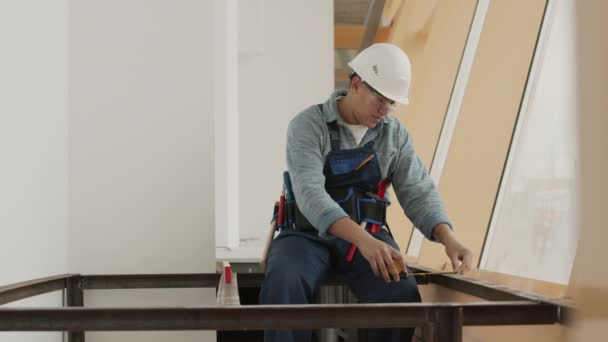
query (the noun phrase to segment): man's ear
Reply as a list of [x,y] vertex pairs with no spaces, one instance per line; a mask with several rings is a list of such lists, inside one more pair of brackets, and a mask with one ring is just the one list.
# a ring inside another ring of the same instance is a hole
[[350,90],[354,91],[355,93],[359,91],[361,89],[362,83],[361,79],[359,76],[355,76],[351,79],[351,83]]

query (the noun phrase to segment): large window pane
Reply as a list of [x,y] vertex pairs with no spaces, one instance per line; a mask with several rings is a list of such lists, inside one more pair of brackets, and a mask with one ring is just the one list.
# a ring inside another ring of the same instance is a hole
[[512,149],[484,253],[481,268],[538,279],[567,284],[569,279],[576,248],[577,235],[576,206],[577,145],[575,112],[576,98],[573,0],[553,1],[550,22],[543,28],[547,34],[537,66],[535,76],[531,82]]

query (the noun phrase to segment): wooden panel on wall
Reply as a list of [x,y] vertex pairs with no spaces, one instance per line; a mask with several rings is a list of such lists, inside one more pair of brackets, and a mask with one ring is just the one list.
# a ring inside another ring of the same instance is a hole
[[[365,30],[365,26],[361,25],[334,25],[334,49],[359,49],[362,41]],[[390,27],[379,27],[374,39],[374,43],[381,42],[387,42],[391,29]]]
[[[474,63],[439,188],[445,202],[459,239],[474,251],[476,265],[482,249],[512,137],[542,21],[547,0],[514,0],[510,1],[491,1],[488,10]],[[441,245],[424,240],[419,259],[419,263],[432,267],[441,268],[448,260]]]
[[608,42],[603,36],[608,30],[608,22],[605,17],[608,12],[608,1],[576,1],[576,36],[579,49],[577,54],[578,68],[579,127],[581,164],[580,173],[580,237],[571,282],[571,292],[580,310],[574,327],[565,341],[606,341],[608,334],[608,274],[603,261],[606,254],[606,241],[608,241],[608,231],[605,226],[606,196],[608,192],[608,124],[608,99],[606,95],[608,91]]
[[[412,134],[419,155],[426,165],[430,167],[439,137],[462,56],[477,3],[476,0],[457,1],[447,0],[410,0],[403,3],[393,25],[388,41],[401,47],[410,57],[412,64],[412,83],[410,93],[410,105],[400,107],[395,114]],[[404,252],[406,248],[412,231],[412,223],[406,218],[397,202],[393,200],[395,204],[389,208],[388,219],[397,242]],[[393,191],[390,198],[397,199]]]

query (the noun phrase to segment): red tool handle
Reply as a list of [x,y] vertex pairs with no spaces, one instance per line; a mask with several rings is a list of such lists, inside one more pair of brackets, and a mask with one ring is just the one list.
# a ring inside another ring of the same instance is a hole
[[282,227],[284,223],[284,217],[285,201],[285,197],[284,192],[280,197],[279,203],[278,218],[277,223],[279,227]]
[[357,249],[356,245],[355,244],[351,244],[351,246],[346,256],[346,261],[349,263],[351,263],[353,259],[355,253]]
[[[380,182],[380,183],[378,187],[377,192],[378,197],[384,199],[387,186],[388,182],[386,178]],[[349,263],[351,263],[354,257],[355,251],[356,253],[357,248],[355,244],[351,244],[351,246],[346,256],[345,260]],[[370,233],[375,233],[379,232],[380,228],[381,227],[377,224],[372,224],[370,227]]]
[[[384,199],[387,185],[387,179],[383,179],[385,180],[382,180],[378,187],[377,193],[378,197]],[[372,224],[370,228],[370,232],[373,233],[378,233],[380,230],[380,226],[377,224]]]

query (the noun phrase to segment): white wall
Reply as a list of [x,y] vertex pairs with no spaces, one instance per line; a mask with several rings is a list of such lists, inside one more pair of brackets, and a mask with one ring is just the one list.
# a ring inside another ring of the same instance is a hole
[[[213,194],[213,132],[212,109],[211,2],[196,0],[167,1],[131,0],[88,1],[74,0],[70,2],[69,95],[70,114],[69,154],[70,187],[69,214],[69,270],[81,273],[173,273],[214,271]],[[85,305],[149,306],[154,305],[183,306],[209,304],[215,301],[214,289],[186,290],[108,291],[85,292]],[[214,340],[214,332],[132,332],[128,333],[87,333],[87,341],[197,341]]]
[[240,25],[238,15],[239,4],[247,3],[253,4],[254,0],[213,0],[213,41],[212,45],[213,57],[213,85],[212,89],[213,103],[215,146],[214,170],[215,194],[215,242],[217,247],[231,249],[239,246],[239,216],[233,214],[239,212],[239,187],[238,176],[239,172],[238,147],[239,140],[238,85],[238,41]]
[[[0,200],[0,235],[2,239],[0,250],[0,286],[12,283],[51,275],[67,273],[67,262],[65,249],[67,202],[67,4],[65,0],[30,0],[26,1],[0,1]],[[45,333],[0,333],[0,341],[61,341],[61,332]],[[61,306],[62,297],[59,291],[8,304],[5,306]]]
[[240,143],[239,147],[240,181],[240,239],[263,239],[268,229],[274,203],[280,194],[282,183],[282,171],[286,169],[285,156],[286,133],[288,122],[300,111],[310,105],[325,101],[334,88],[333,43],[333,1],[322,0],[298,1],[264,0],[263,40],[261,48],[249,47],[245,50],[252,52],[241,54],[239,62],[239,109]]
[[[0,133],[1,182],[0,230],[10,238],[1,251],[2,268],[0,285],[69,271],[87,274],[102,273],[211,272],[214,268],[213,160],[212,71],[212,0],[150,1],[137,0],[121,1],[28,1],[1,2],[0,6],[1,70]],[[278,195],[285,163],[284,147],[287,122],[306,106],[325,100],[333,88],[333,3],[322,0],[293,3],[264,0],[262,47],[249,47],[240,55],[239,104],[241,108],[240,162],[243,208],[240,212],[244,237],[262,237],[267,228],[271,207]],[[89,291],[84,299],[87,306],[198,305],[214,301],[214,290]],[[145,333],[87,333],[87,341],[158,340],[214,340],[213,333]],[[2,334],[0,338],[50,341],[60,339],[60,333]],[[27,304],[60,306],[61,296],[56,293],[28,300]]]
[[548,22],[544,29],[541,50],[535,63],[515,137],[494,218],[481,266],[486,269],[564,284],[568,284],[576,249],[578,234],[577,213],[578,209],[577,192],[578,167],[579,163],[576,111],[576,99],[577,93],[576,76],[575,21],[574,0],[551,0]]

